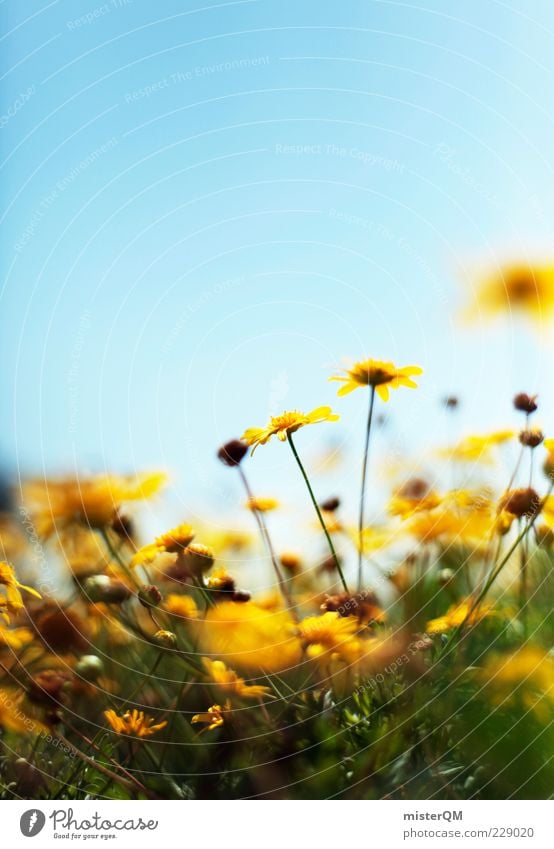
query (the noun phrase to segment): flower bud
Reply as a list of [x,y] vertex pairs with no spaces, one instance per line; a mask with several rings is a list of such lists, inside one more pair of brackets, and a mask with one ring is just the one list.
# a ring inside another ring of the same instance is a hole
[[158,607],[162,600],[162,595],[159,589],[153,585],[145,585],[140,588],[137,595],[139,602],[145,607]]
[[186,567],[192,576],[199,577],[212,568],[215,558],[213,551],[210,547],[197,543],[193,543],[183,552],[182,557]]
[[532,487],[512,490],[507,493],[502,502],[502,507],[510,513],[519,518],[535,516],[540,510],[541,504],[541,500],[538,494]]
[[544,435],[540,429],[524,429],[519,435],[519,440],[522,445],[532,448],[534,448],[541,444],[544,440]]
[[96,575],[85,580],[83,584],[84,590],[89,600],[94,603],[103,602],[109,604],[121,604],[130,598],[132,593],[129,589],[123,582],[105,575]]
[[104,665],[102,659],[95,655],[83,655],[75,666],[76,674],[88,681],[96,681],[104,672]]
[[217,454],[218,457],[221,462],[230,467],[234,467],[239,465],[248,451],[248,446],[242,440],[235,439],[224,444],[219,450]]
[[530,396],[526,393],[520,393],[515,396],[513,403],[516,410],[526,413],[528,415],[536,411],[538,406],[536,402],[537,396]]
[[335,512],[339,508],[340,504],[340,499],[337,497],[331,497],[319,504],[321,510],[328,512]]
[[163,648],[171,649],[175,648],[177,643],[177,639],[176,635],[172,632],[167,630],[159,629],[153,636],[153,641],[159,646]]

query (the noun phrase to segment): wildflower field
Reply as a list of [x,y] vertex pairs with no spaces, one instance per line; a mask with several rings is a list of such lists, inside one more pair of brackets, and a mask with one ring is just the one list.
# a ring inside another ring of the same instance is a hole
[[[304,412],[288,409],[212,447],[237,489],[236,522],[196,525],[186,514],[178,525],[150,538],[141,527],[141,504],[155,512],[159,490],[171,485],[164,473],[28,479],[4,494],[0,530],[0,684],[1,782],[3,798],[75,799],[546,799],[554,786],[554,572],[554,439],[538,427],[542,397],[530,386],[504,401],[505,430],[462,435],[451,444],[429,445],[429,473],[414,473],[410,463],[395,469],[377,511],[367,506],[383,459],[374,448],[382,414],[425,386],[426,364],[405,366],[370,358],[366,352],[321,380],[322,393],[337,390],[335,403]],[[366,425],[359,434],[357,478],[344,477],[345,491],[328,492],[312,474],[303,449],[306,428],[326,432],[351,413],[355,401],[363,408]],[[306,547],[287,551],[276,544],[270,521],[278,500],[253,490],[250,472],[269,441],[277,442],[286,472],[305,492],[305,513],[286,517],[301,527]],[[480,309],[540,314],[549,308],[554,290],[551,269],[520,266],[481,281]],[[451,395],[434,402],[454,422],[463,400]],[[264,593],[248,588],[253,566],[269,575]],[[59,574],[55,593],[44,575]]]

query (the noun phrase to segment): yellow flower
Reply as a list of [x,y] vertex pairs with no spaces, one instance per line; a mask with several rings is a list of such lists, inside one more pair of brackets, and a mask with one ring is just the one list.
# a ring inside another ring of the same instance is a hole
[[348,644],[359,629],[359,621],[354,617],[349,616],[343,617],[337,612],[327,612],[322,615],[309,617],[301,621],[298,626],[298,631],[301,638],[307,646],[307,654],[311,657],[317,657],[324,653],[335,652],[343,653],[348,650]]
[[269,497],[251,497],[245,504],[246,508],[252,511],[263,512],[269,512],[278,508],[280,503],[277,499]]
[[451,606],[444,616],[433,619],[428,622],[425,629],[428,634],[437,634],[444,633],[465,623],[472,625],[477,623],[491,615],[492,605],[488,604],[482,605],[471,611],[474,602],[470,599]]
[[270,688],[266,686],[256,685],[247,685],[244,679],[238,676],[236,672],[229,668],[221,660],[212,660],[208,658],[202,658],[202,662],[211,678],[213,682],[219,686],[224,693],[238,696],[242,698],[252,698],[256,699],[273,695]]
[[391,515],[395,515],[405,518],[416,512],[424,511],[433,509],[440,505],[441,501],[441,497],[434,491],[425,480],[418,478],[414,478],[409,480],[398,489],[394,493],[389,503],[388,509]]
[[355,363],[351,368],[345,370],[344,376],[332,376],[329,380],[342,382],[344,385],[339,389],[337,395],[342,396],[348,394],[360,386],[370,386],[375,389],[383,401],[389,401],[389,389],[396,389],[402,386],[410,388],[417,388],[417,384],[410,378],[422,374],[423,370],[417,366],[410,366],[398,368],[391,362],[368,359],[367,360]]
[[474,305],[466,312],[466,316],[474,319],[482,313],[492,316],[514,312],[526,315],[538,321],[554,312],[554,265],[541,264],[529,265],[522,263],[513,263],[484,274],[479,281]]
[[170,553],[178,553],[186,548],[191,543],[195,536],[195,532],[189,524],[182,524],[155,538],[155,544],[159,549],[164,550]]
[[509,430],[504,430],[489,434],[481,435],[471,435],[459,442],[456,446],[440,450],[440,455],[446,458],[462,462],[473,462],[477,461],[489,463],[492,461],[491,451],[494,447],[510,440],[515,436],[514,432]]
[[2,688],[0,691],[0,727],[10,732],[27,735],[46,734],[48,730],[44,724],[37,719],[30,717],[24,712],[22,703],[25,697],[24,692],[11,688]]
[[91,528],[104,528],[112,522],[119,508],[124,502],[147,499],[158,491],[166,481],[166,475],[162,473],[143,474],[135,478],[105,475],[87,479],[71,479],[52,481],[33,481],[25,486],[25,498],[31,505],[31,510],[39,535],[47,537],[57,530],[70,524],[83,524]]
[[199,723],[203,723],[207,726],[201,731],[208,731],[215,730],[223,725],[225,720],[224,718],[225,714],[229,712],[231,705],[227,700],[224,707],[217,704],[213,705],[205,712],[200,713],[193,716],[191,722],[195,724]]
[[357,527],[349,529],[349,535],[357,549],[361,549],[363,554],[370,554],[386,547],[394,542],[395,534],[389,529],[385,527],[371,527],[369,526],[362,529],[361,540],[360,540]]
[[0,646],[5,646],[16,651],[31,643],[34,638],[33,632],[24,627],[9,629],[4,628],[0,624]]
[[296,635],[294,622],[288,612],[283,610],[272,611],[263,609],[252,601],[244,602],[222,601],[208,610],[201,629],[200,640],[203,651],[207,654],[223,657],[235,667],[242,669],[267,672],[278,672],[295,666],[301,658],[301,645]]
[[554,660],[550,654],[537,646],[527,645],[506,656],[493,655],[478,674],[479,680],[485,685],[486,693],[496,705],[506,704],[511,705],[520,701],[526,710],[533,711],[541,721],[550,722],[554,703]]
[[154,725],[154,718],[145,715],[143,711],[139,711],[135,709],[128,711],[120,717],[112,709],[104,711],[104,715],[112,729],[117,733],[135,736],[141,738],[150,736],[162,729],[167,725],[167,720]]
[[37,591],[32,588],[22,584],[17,580],[13,568],[4,561],[0,561],[0,586],[5,586],[5,596],[0,598],[0,613],[8,623],[10,613],[18,613],[24,606],[22,597],[20,591],[22,589],[39,599],[42,597]]
[[165,609],[170,613],[185,619],[198,619],[199,613],[195,601],[189,595],[169,594],[165,600],[164,605]]
[[147,544],[136,551],[130,562],[131,567],[147,566],[153,563],[159,555],[165,552],[165,549],[155,544]]
[[287,434],[296,432],[300,428],[306,425],[329,421],[333,422],[339,420],[339,416],[332,413],[330,406],[321,406],[306,414],[296,411],[285,412],[278,416],[272,416],[268,425],[264,428],[250,428],[245,431],[242,438],[252,449],[252,455],[259,444],[264,445],[276,434],[278,439],[283,442],[287,440]]

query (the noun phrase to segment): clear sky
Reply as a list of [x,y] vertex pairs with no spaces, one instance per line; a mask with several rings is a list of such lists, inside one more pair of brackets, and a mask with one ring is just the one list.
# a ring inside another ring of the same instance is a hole
[[[419,457],[427,445],[445,439],[446,423],[438,401],[447,392],[462,396],[459,432],[514,424],[510,401],[514,391],[541,391],[545,427],[554,410],[551,342],[520,321],[466,326],[457,317],[467,295],[466,275],[475,265],[551,251],[554,228],[554,73],[554,6],[547,0],[468,0],[460,5],[439,0],[323,3],[312,0],[248,0],[244,2],[5,0],[0,5],[2,228],[0,451],[5,464],[19,474],[166,467],[174,474],[174,513],[226,509],[235,483],[213,457],[219,443],[285,409],[331,404],[343,415],[340,423],[304,429],[296,443],[312,463],[329,438],[344,448],[347,476],[320,480],[322,494],[345,485],[359,460],[366,395],[362,391],[340,400],[327,378],[345,359],[369,356],[424,366],[420,392],[398,391],[389,405],[389,438],[397,451]],[[289,453],[279,444],[260,450],[250,465],[257,490],[293,501]]]

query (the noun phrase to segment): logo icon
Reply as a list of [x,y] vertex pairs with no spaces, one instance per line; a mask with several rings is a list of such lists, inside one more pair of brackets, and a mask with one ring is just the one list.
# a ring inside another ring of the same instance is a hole
[[37,809],[31,809],[22,814],[20,821],[20,829],[23,835],[29,837],[33,837],[39,834],[45,825],[46,818],[44,813]]

